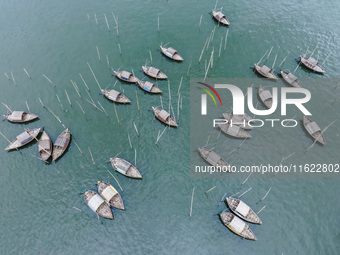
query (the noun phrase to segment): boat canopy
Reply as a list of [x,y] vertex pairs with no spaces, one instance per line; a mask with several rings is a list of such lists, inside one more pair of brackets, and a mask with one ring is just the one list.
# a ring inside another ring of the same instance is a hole
[[221,157],[216,153],[212,151],[210,151],[208,157],[209,159],[216,163],[218,163],[220,161]]
[[315,66],[318,64],[318,61],[315,59],[311,57],[310,56],[307,60],[310,65]]
[[236,233],[241,233],[245,227],[246,225],[244,221],[240,219],[236,216],[234,216],[233,220],[229,223],[229,227],[233,229]]
[[231,126],[232,125],[229,125],[228,132],[229,135],[234,136],[236,137],[238,134],[240,130],[240,127],[235,125]]
[[11,119],[15,121],[19,121],[22,120],[24,113],[23,111],[13,111],[11,115]]
[[156,76],[157,76],[160,71],[160,70],[154,67],[150,67],[148,71],[150,73]]
[[56,141],[54,145],[62,148],[65,148],[67,144],[69,141],[69,139],[65,137],[61,136],[59,136]]
[[125,171],[129,169],[128,168],[132,165],[130,163],[124,160],[120,159],[118,159],[117,162],[117,168],[118,168]]
[[154,84],[148,81],[145,81],[143,87],[145,90],[150,91],[151,91],[153,86],[154,86]]
[[170,115],[169,113],[162,109],[159,113],[159,117],[166,121],[167,119]]
[[22,133],[17,136],[17,140],[22,144],[24,144],[33,139],[33,137],[26,131]]
[[121,93],[115,90],[110,90],[108,94],[108,96],[114,100],[114,101],[117,100],[117,99],[120,94]]
[[267,100],[272,98],[272,96],[270,92],[268,90],[264,90],[261,94],[260,92],[260,95],[259,95],[262,101],[265,102]]
[[297,80],[297,78],[294,74],[290,73],[288,75],[287,73],[287,77],[291,80],[293,81]]
[[43,141],[39,141],[39,149],[45,150],[47,149],[51,149],[51,144],[49,140],[41,140]]
[[215,15],[215,17],[219,20],[223,19],[224,17],[225,19],[225,15],[223,13],[219,12],[218,11]]
[[316,122],[311,122],[307,124],[306,127],[307,131],[311,134],[314,134],[316,132],[321,131],[320,127],[318,126]]
[[264,64],[261,68],[261,71],[266,74],[270,73],[271,69],[265,65]]
[[236,208],[236,211],[240,214],[245,217],[246,216],[247,216],[250,210],[250,207],[247,205],[242,201],[241,200]]
[[132,74],[126,71],[122,71],[121,74],[121,78],[125,80],[129,80],[129,79],[131,75]]
[[167,49],[167,53],[168,53],[172,56],[177,53],[177,50],[173,49],[175,48],[170,47]]
[[111,185],[109,185],[102,191],[101,196],[103,197],[107,200],[110,201],[112,198],[113,197],[118,193]]
[[103,198],[102,198],[97,194],[96,194],[89,200],[88,205],[94,212],[96,212],[100,205],[104,202]]

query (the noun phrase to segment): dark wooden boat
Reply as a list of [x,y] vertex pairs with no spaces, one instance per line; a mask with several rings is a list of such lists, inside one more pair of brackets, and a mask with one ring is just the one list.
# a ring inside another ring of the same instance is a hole
[[156,107],[152,107],[153,112],[156,118],[165,124],[174,127],[178,127],[178,125],[174,119],[168,112],[163,109],[160,109]]
[[267,107],[266,108],[270,109],[272,106],[272,101],[273,103],[272,96],[272,95],[269,90],[266,89],[262,87],[261,86],[258,90],[258,95],[263,104]]
[[23,111],[14,111],[10,114],[3,115],[8,121],[16,123],[22,123],[31,121],[38,118],[38,116],[34,114],[25,112]]
[[52,154],[52,143],[50,138],[46,132],[44,131],[41,136],[39,142],[38,149],[39,155],[42,160],[46,162],[51,156]]
[[166,79],[168,78],[167,75],[166,75],[158,69],[154,67],[148,66],[142,66],[143,72],[147,75],[153,78],[161,80],[159,79]]
[[315,72],[320,73],[325,73],[325,70],[318,64],[318,60],[317,60],[312,57],[307,58],[301,55],[300,56],[300,60],[303,65]]
[[281,70],[280,73],[282,77],[290,86],[298,88],[301,88],[300,82],[299,84],[297,77],[294,74],[286,72],[286,71]]
[[108,205],[100,195],[95,192],[91,190],[87,190],[84,194],[84,198],[86,203],[91,209],[93,211],[98,215],[104,218],[113,220],[114,217],[109,205]]
[[166,47],[160,46],[161,52],[167,57],[173,60],[178,61],[182,61],[184,60],[180,54],[178,54],[177,50],[173,49],[175,48],[169,47],[168,48]]
[[16,138],[11,144],[7,146],[5,150],[9,151],[10,150],[17,149],[31,142],[36,139],[36,138],[39,134],[41,130],[41,128],[38,128],[30,130],[25,130],[23,133],[19,134]]
[[251,223],[258,224],[262,224],[262,222],[256,213],[246,204],[242,201],[236,198],[230,197],[229,196],[226,200],[228,206],[233,213],[242,219]]
[[247,224],[242,220],[235,215],[231,213],[223,211],[219,215],[221,220],[226,227],[236,234],[246,239],[251,240],[257,240],[256,236],[254,234]]
[[162,90],[160,89],[154,84],[148,81],[140,81],[139,79],[138,83],[139,87],[143,90],[147,92],[155,94],[159,94],[162,93]]
[[231,125],[228,123],[224,124],[220,124],[218,125],[221,131],[226,134],[232,137],[237,138],[243,139],[247,138],[251,138],[251,135],[240,127],[240,126],[235,125]]
[[215,152],[214,151],[203,148],[198,148],[198,152],[201,157],[209,164],[216,167],[228,167],[229,165],[222,157]]
[[228,26],[230,25],[230,23],[226,17],[223,13],[219,11],[219,12],[213,10],[212,13],[213,18],[219,22],[219,23],[223,25]]
[[129,72],[125,71],[114,71],[115,76],[119,79],[125,82],[132,83],[137,83],[137,82],[139,79]]
[[67,127],[67,129],[62,132],[57,138],[54,144],[52,156],[54,162],[55,161],[63,155],[69,145],[71,137],[71,134]]
[[303,119],[303,125],[306,130],[311,137],[319,143],[323,145],[326,145],[326,142],[321,130],[317,123],[308,118],[309,117],[304,116]]
[[105,182],[102,182],[98,181],[98,193],[113,207],[121,210],[125,210],[124,204],[122,199],[120,195],[116,189],[109,183]]
[[114,102],[118,103],[127,104],[131,102],[125,95],[113,89],[111,90],[101,90],[101,93],[108,99]]
[[254,67],[257,72],[261,75],[269,79],[276,80],[279,78],[273,73],[273,69],[271,69],[265,65],[261,65],[263,66],[256,64],[254,64]]
[[230,113],[223,113],[223,118],[229,122],[227,123],[231,123],[231,121],[234,127],[234,125],[239,126],[243,129],[248,130],[252,129],[254,128],[247,123],[253,119],[248,115],[246,114],[241,115],[237,115]]
[[119,158],[115,157],[117,158],[110,158],[110,161],[114,170],[126,176],[131,178],[142,179],[142,175],[140,173],[137,169],[137,168],[127,161],[123,159]]

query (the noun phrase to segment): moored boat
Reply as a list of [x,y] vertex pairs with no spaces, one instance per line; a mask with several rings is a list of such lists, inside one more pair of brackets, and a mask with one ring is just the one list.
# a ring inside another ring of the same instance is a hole
[[98,215],[104,218],[111,219],[111,220],[114,218],[111,210],[110,207],[99,194],[91,190],[88,190],[84,192],[84,198],[86,203],[90,208],[93,211]]
[[148,81],[143,81],[139,80],[138,83],[139,87],[143,90],[147,92],[155,94],[159,94],[162,93],[162,90],[160,89],[154,84]]
[[251,138],[251,135],[240,127],[241,126],[233,125],[235,124],[231,125],[230,123],[225,123],[227,124],[219,124],[218,126],[222,132],[232,137],[237,138],[243,139],[247,138]]
[[139,79],[129,72],[125,71],[114,71],[115,76],[119,79],[125,82],[132,83],[137,83],[137,82]]
[[201,157],[209,164],[216,167],[228,167],[229,165],[222,157],[215,152],[214,151],[203,148],[198,148],[198,152]]
[[114,170],[126,176],[131,178],[142,179],[142,175],[140,173],[137,169],[137,168],[127,161],[123,159],[115,157],[116,158],[110,158],[110,161]]
[[272,95],[269,90],[266,89],[262,87],[261,86],[258,90],[258,95],[263,104],[267,107],[266,108],[270,109],[272,106],[273,100]]
[[19,134],[16,138],[11,144],[7,146],[5,150],[10,150],[17,149],[31,142],[36,139],[37,136],[39,135],[41,128],[38,128],[30,130],[25,130],[23,133]]
[[47,162],[47,160],[51,157],[52,153],[52,143],[50,138],[46,132],[44,130],[39,140],[38,150],[40,158],[44,161]]
[[153,112],[156,118],[165,124],[174,127],[178,127],[178,125],[174,119],[168,112],[163,109],[160,109],[156,107],[152,107]]
[[55,161],[63,155],[69,145],[71,137],[71,134],[68,128],[62,132],[57,138],[55,142],[53,147],[53,151],[52,155],[53,161]]
[[230,197],[229,196],[226,200],[228,206],[233,213],[242,219],[251,223],[258,224],[262,224],[262,222],[256,213],[246,204],[242,201],[236,198]]
[[317,73],[325,73],[325,70],[318,64],[318,60],[317,60],[312,57],[307,58],[307,57],[300,55],[300,60],[303,65],[313,71]]
[[113,89],[111,90],[101,90],[101,93],[108,99],[114,102],[118,103],[127,104],[131,102],[125,95]]
[[216,20],[221,24],[226,25],[224,26],[229,26],[230,24],[229,20],[228,20],[224,14],[220,11],[216,12],[218,11],[213,10],[212,13],[212,17]]
[[326,145],[326,142],[321,130],[317,123],[308,118],[309,117],[304,116],[303,119],[303,125],[305,129],[311,137],[319,143],[323,145]]
[[105,182],[101,181],[103,182],[98,181],[98,193],[113,207],[121,210],[125,210],[124,204],[122,199],[120,195],[116,189],[109,183]]
[[223,113],[223,118],[229,122],[227,123],[232,123],[234,127],[234,125],[239,126],[243,129],[249,130],[254,128],[247,123],[253,119],[248,115],[247,114],[239,115],[234,114],[230,113]]
[[235,215],[231,213],[223,211],[224,212],[220,212],[219,216],[224,225],[233,232],[238,235],[246,239],[251,240],[257,240],[256,236],[255,235],[246,223]]
[[273,69],[272,69],[265,65],[254,64],[254,67],[257,72],[261,75],[269,79],[276,80],[279,78],[273,73]]
[[167,57],[173,60],[178,61],[183,61],[184,59],[182,57],[174,48],[170,47],[167,48],[167,47],[160,46],[161,52]]
[[159,79],[166,79],[168,78],[166,74],[162,72],[157,68],[150,66],[142,66],[143,72],[147,75],[153,78],[161,80]]
[[301,88],[301,86],[297,78],[293,73],[289,73],[285,71],[281,70],[280,73],[282,77],[290,86],[298,88]]
[[16,123],[22,123],[31,121],[38,118],[39,117],[35,114],[29,113],[22,111],[14,111],[9,114],[3,115],[8,121]]

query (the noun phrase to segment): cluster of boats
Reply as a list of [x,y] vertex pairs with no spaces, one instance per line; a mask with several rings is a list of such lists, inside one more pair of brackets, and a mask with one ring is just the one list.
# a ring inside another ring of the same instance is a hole
[[255,224],[262,224],[262,222],[258,216],[249,206],[239,199],[231,197],[226,197],[225,202],[232,213],[225,211],[219,213],[219,216],[223,224],[230,230],[234,233],[246,239],[251,240],[257,240],[256,236],[250,228],[248,224],[245,223],[245,221]]
[[[68,147],[71,139],[71,134],[69,130],[65,129],[57,138],[53,146],[51,139],[48,134],[44,130],[39,140],[37,138],[40,133],[42,129],[40,128],[36,128],[31,130],[27,129],[16,137],[17,138],[4,149],[8,151],[16,149],[17,150],[22,147],[30,143],[35,140],[38,141],[38,152],[41,159],[47,163],[51,156],[53,161],[55,161],[61,157],[64,153]],[[3,115],[8,121],[16,123],[25,123],[34,120],[38,119],[38,116],[35,114],[22,111],[14,111],[9,114]]]

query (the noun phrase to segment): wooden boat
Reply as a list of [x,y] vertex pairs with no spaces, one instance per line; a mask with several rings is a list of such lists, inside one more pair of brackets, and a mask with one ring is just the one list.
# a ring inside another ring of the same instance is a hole
[[91,190],[88,190],[84,192],[84,198],[86,203],[91,209],[93,211],[98,215],[104,218],[111,219],[111,220],[114,218],[111,210],[110,207],[99,194]]
[[247,123],[253,119],[248,115],[246,114],[241,115],[237,115],[230,113],[223,113],[223,118],[228,121],[228,123],[232,122],[233,126],[235,126],[233,125],[240,126],[242,129],[249,130],[254,128]]
[[232,137],[237,138],[243,139],[247,138],[251,138],[251,135],[240,127],[241,126],[234,125],[230,125],[230,123],[225,123],[227,124],[220,124],[218,125],[221,131],[226,134]]
[[223,13],[219,11],[219,12],[213,10],[212,13],[212,17],[216,20],[221,24],[227,26],[231,25],[230,24],[230,23],[226,17]]
[[247,224],[242,220],[235,215],[231,213],[223,211],[219,215],[221,220],[226,227],[236,234],[246,239],[251,240],[257,240],[256,236],[254,234]]
[[137,83],[137,82],[139,79],[129,72],[125,71],[114,71],[115,76],[119,79],[125,82],[132,83]]
[[258,90],[258,95],[263,103],[266,107],[266,108],[270,109],[272,106],[272,95],[269,90],[266,89],[262,87],[261,86]]
[[177,50],[173,49],[175,48],[169,47],[168,48],[166,47],[160,46],[161,52],[167,57],[173,60],[178,61],[182,61],[184,60],[180,54],[178,54]]
[[215,152],[211,150],[208,150],[204,148],[198,148],[199,155],[209,164],[216,167],[228,167],[229,165],[222,157]]
[[71,137],[71,134],[67,127],[67,129],[62,132],[57,138],[54,144],[52,156],[54,162],[55,161],[63,155],[69,145]]
[[280,73],[282,77],[290,86],[298,88],[301,88],[301,85],[299,83],[297,78],[294,74],[286,72],[286,71],[281,70]]
[[317,125],[318,124],[307,117],[305,115],[303,118],[303,125],[306,130],[311,137],[318,142],[323,145],[326,145],[326,142],[324,137],[321,131],[321,128]]
[[166,79],[168,78],[167,75],[162,72],[158,69],[154,67],[148,66],[142,66],[143,72],[147,75],[153,78],[161,80],[162,79]]
[[42,160],[46,162],[51,156],[52,154],[52,143],[50,138],[46,132],[44,131],[41,136],[39,142],[38,151],[40,156]]
[[317,60],[312,57],[307,58],[301,55],[300,56],[300,60],[303,65],[315,72],[320,73],[325,73],[325,70],[318,64],[318,60]]
[[269,79],[276,80],[279,78],[273,73],[273,69],[271,69],[265,65],[261,65],[263,66],[256,64],[254,64],[255,70],[261,75]]
[[229,196],[226,200],[228,206],[233,213],[242,219],[251,223],[258,224],[262,224],[262,222],[256,213],[246,204],[242,201],[236,198],[230,197]]
[[23,111],[14,111],[10,114],[3,115],[8,121],[16,123],[22,123],[31,121],[38,118],[38,116],[34,114],[30,113],[27,113]]
[[178,125],[174,119],[168,112],[163,109],[160,109],[156,107],[152,107],[153,112],[156,118],[165,124],[174,127],[178,127]]
[[120,158],[110,158],[110,161],[114,170],[126,176],[131,178],[142,179],[142,176],[135,166],[132,165],[132,164],[125,160]]
[[101,93],[108,99],[114,102],[118,103],[127,104],[131,102],[125,95],[113,89],[111,90],[101,90]]
[[102,182],[98,181],[98,193],[113,207],[121,210],[125,210],[124,204],[122,199],[120,195],[116,189],[109,183],[105,182]]
[[154,84],[148,81],[140,81],[139,79],[138,83],[139,87],[143,90],[147,92],[155,94],[159,94],[162,93],[162,90],[160,89]]
[[37,136],[39,135],[41,128],[37,128],[35,129],[29,130],[25,130],[23,133],[19,134],[16,138],[11,144],[7,146],[5,150],[9,151],[10,150],[17,149],[31,142],[36,139]]

